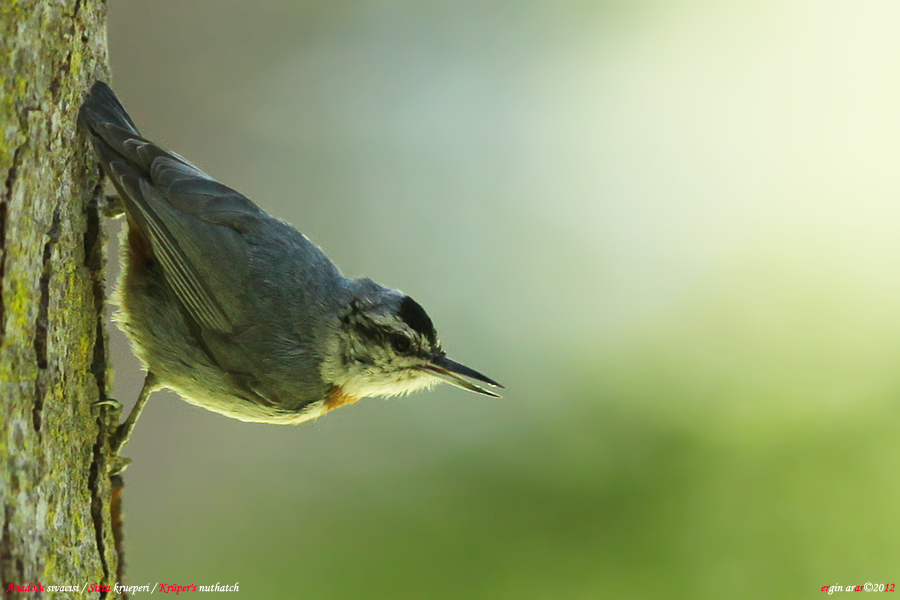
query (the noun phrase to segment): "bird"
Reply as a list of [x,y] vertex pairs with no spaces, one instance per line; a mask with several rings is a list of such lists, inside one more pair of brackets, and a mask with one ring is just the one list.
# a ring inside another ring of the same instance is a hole
[[128,226],[120,245],[121,270],[113,300],[120,306],[114,320],[125,333],[147,373],[138,399],[126,420],[115,428],[110,445],[116,456],[127,442],[152,392],[168,387],[190,403],[240,421],[296,425],[367,397],[403,395],[444,382],[481,395],[500,396],[472,381],[502,388],[495,380],[447,357],[428,312],[408,294],[364,278],[347,279],[319,247],[289,223],[269,215],[242,194],[214,179],[181,156],[144,138],[108,84],[95,81],[79,110],[78,123],[88,137],[103,171],[115,189]]

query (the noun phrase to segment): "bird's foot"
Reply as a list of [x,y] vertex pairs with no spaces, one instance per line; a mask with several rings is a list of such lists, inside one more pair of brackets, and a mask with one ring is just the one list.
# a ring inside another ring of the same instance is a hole
[[119,423],[123,409],[121,403],[114,399],[109,398],[93,403],[92,407],[108,407],[101,416],[103,429],[108,432],[111,454],[107,470],[110,477],[121,474],[132,463],[131,459],[120,456],[121,449],[124,444],[123,435],[123,426]]
[[120,197],[116,194],[109,194],[104,197],[100,204],[100,209],[103,215],[108,218],[120,218],[125,212],[124,205]]

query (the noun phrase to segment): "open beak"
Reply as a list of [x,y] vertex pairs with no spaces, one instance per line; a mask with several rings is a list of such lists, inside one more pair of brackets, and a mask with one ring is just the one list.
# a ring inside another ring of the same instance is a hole
[[469,391],[497,398],[502,396],[472,383],[465,378],[469,378],[500,388],[505,387],[480,373],[466,366],[456,362],[444,356],[434,358],[429,364],[419,367],[438,379],[455,386]]

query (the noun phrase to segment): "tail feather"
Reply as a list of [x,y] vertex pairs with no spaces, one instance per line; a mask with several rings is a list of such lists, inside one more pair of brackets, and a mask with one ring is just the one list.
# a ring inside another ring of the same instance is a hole
[[96,132],[97,126],[101,124],[110,124],[124,129],[135,135],[140,135],[136,126],[109,86],[101,81],[97,81],[93,85],[79,112],[79,120],[89,131]]
[[79,121],[88,134],[106,171],[115,182],[117,178],[113,168],[114,164],[124,161],[127,165],[118,165],[119,169],[131,170],[149,180],[154,181],[154,165],[159,165],[158,159],[164,159],[162,163],[175,163],[178,170],[184,175],[208,179],[209,176],[182,157],[155,144],[142,137],[134,123],[112,90],[105,83],[98,81],[92,87],[79,112]]

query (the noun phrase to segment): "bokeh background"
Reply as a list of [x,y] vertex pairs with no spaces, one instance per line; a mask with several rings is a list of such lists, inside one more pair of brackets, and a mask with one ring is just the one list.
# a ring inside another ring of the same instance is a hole
[[[109,5],[114,86],[142,130],[310,235],[351,276],[365,275],[408,292],[428,308],[451,355],[508,384],[505,399],[495,401],[446,386],[405,399],[365,401],[299,427],[244,424],[189,406],[168,392],[154,397],[126,453],[136,461],[126,475],[126,537],[130,583],[240,583],[242,598],[532,599],[804,597],[830,584],[899,583],[900,576],[900,438],[900,5],[895,0],[583,1],[117,0]],[[120,333],[113,337],[114,395],[129,405],[138,392],[141,371]]]

